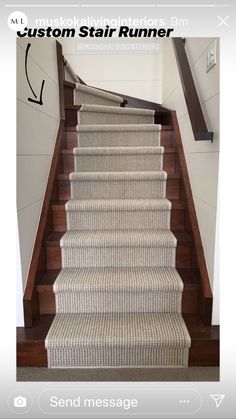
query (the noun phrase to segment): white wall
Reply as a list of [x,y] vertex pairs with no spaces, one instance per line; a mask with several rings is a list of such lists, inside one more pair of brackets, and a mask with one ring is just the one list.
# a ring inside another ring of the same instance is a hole
[[218,167],[219,151],[219,44],[217,50],[217,65],[210,72],[206,72],[207,49],[215,42],[215,38],[187,38],[185,45],[193,76],[200,100],[207,125],[209,130],[214,132],[214,142],[204,141],[195,142],[194,138],[178,71],[171,40],[164,40],[163,47],[163,105],[169,108],[176,109],[188,168],[193,195],[206,259],[207,266],[214,297],[213,323],[218,325],[219,317],[218,297],[215,294],[215,290],[218,290],[218,276],[215,270],[215,244],[216,222],[217,196]]
[[[114,38],[108,41],[102,39],[87,42],[87,44],[100,46],[100,49],[89,49],[89,46],[83,50],[81,41],[77,39],[70,39],[62,38],[61,42],[63,46],[63,53],[73,69],[87,84],[100,88],[160,103],[162,102],[162,41],[156,41],[155,48],[159,47],[159,51],[153,49],[149,53],[149,49],[153,40],[144,39],[138,42],[134,40],[118,41]],[[117,49],[117,46],[122,47],[128,48],[126,52]],[[136,46],[135,51],[129,50],[131,44]],[[146,47],[145,51],[138,49]]]
[[[29,102],[28,98],[33,97],[26,79],[24,67],[25,51],[29,40],[26,38],[18,38],[17,41],[17,206],[20,249],[21,271],[24,290],[36,233],[43,199],[45,191],[54,146],[59,123],[59,102],[57,65],[56,54],[56,41],[50,38],[38,39],[30,38],[31,47],[29,51],[28,70],[30,81],[35,91],[39,93],[42,80],[45,80],[42,106]],[[18,325],[23,324],[20,314],[18,317]],[[21,303],[19,296],[20,290],[18,293],[18,303]],[[18,281],[21,279],[19,274]]]

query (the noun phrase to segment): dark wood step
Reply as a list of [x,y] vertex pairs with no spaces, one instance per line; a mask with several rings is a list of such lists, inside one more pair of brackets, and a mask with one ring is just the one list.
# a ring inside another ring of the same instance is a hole
[[[185,219],[186,201],[184,200],[172,200],[171,223],[171,229],[172,231],[179,230],[184,230],[185,228]],[[60,202],[55,202],[52,206],[53,219],[53,223],[54,231],[64,231],[67,229],[66,220],[66,216],[65,205],[66,201],[58,201]]]
[[[184,283],[184,288],[182,302],[182,313],[197,313],[198,302],[199,292],[199,273],[197,270],[185,269],[180,269],[179,273]],[[56,310],[55,305],[55,296],[53,290],[53,286],[54,282],[60,271],[61,270],[50,270],[38,281],[37,288],[39,297],[40,313],[43,314],[55,314]]]
[[76,86],[75,83],[66,81],[64,81],[64,101],[65,105],[69,105],[73,103],[74,99],[73,91]]
[[208,326],[204,325],[198,316],[193,314],[184,314],[183,316],[190,334],[192,340],[189,355],[189,366],[219,366],[220,358],[219,331],[219,326]]
[[[219,326],[205,326],[196,314],[184,314],[184,318],[192,340],[192,344],[189,355],[189,366],[219,366]],[[47,354],[44,341],[54,316],[52,315],[40,315],[38,320],[34,327],[31,328],[17,327],[17,367],[47,367]]]
[[176,268],[179,269],[195,269],[196,267],[195,258],[192,234],[190,232],[184,231],[173,231],[174,234],[177,239],[176,260]]
[[53,221],[53,227],[54,231],[64,231],[67,229],[66,216],[65,203],[68,201],[59,201],[54,203],[53,203],[52,207]]
[[188,314],[193,313],[197,313],[198,311],[198,307],[200,287],[201,278],[200,277],[200,273],[198,269],[185,269],[181,268],[183,269],[177,269],[178,272],[184,284],[184,287],[182,299],[182,313]]
[[73,89],[77,86],[76,85],[75,83],[70,81],[64,80],[64,87],[69,87]]
[[65,107],[65,126],[76,126],[77,124],[77,119],[78,121],[77,115],[79,108],[80,110],[81,105],[75,105],[67,104]]
[[161,139],[160,144],[165,147],[171,147],[175,146],[174,140],[174,136],[173,127],[171,126],[162,126],[161,135]]
[[[171,200],[174,199],[182,199],[182,195],[181,190],[182,190],[181,177],[179,173],[176,173],[168,175],[167,184],[166,197]],[[61,174],[57,176],[58,186],[58,199],[61,200],[66,200],[70,199],[70,188],[69,175],[67,174]]]
[[[194,253],[193,242],[191,234],[185,231],[175,231],[174,233],[177,239],[176,260],[176,269],[192,269],[196,268]],[[56,269],[61,269],[61,256],[60,239],[65,232],[52,232],[48,237],[45,243],[46,247],[47,261],[47,270]]]
[[[161,145],[168,148],[169,147],[173,147],[175,146],[173,130],[172,126],[162,126],[161,135]],[[75,126],[73,126],[67,125],[65,131],[67,149],[72,149],[78,145],[77,138],[78,134],[76,130]],[[69,113],[70,109],[68,109]]]
[[34,326],[29,328],[19,327],[17,329],[17,367],[47,367],[47,352],[45,348],[45,339],[49,329],[55,315],[40,315],[37,321]]

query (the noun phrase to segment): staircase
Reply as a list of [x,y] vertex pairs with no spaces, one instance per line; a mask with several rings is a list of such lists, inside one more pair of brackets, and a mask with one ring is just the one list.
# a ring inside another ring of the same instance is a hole
[[33,299],[39,307],[39,316],[31,328],[18,328],[18,366],[79,367],[185,367],[189,365],[218,365],[219,346],[218,328],[202,323],[201,288],[201,278],[186,200],[185,187],[181,171],[173,127],[152,109],[122,107],[124,98],[79,84],[64,82],[65,100],[65,126],[56,181],[57,185],[50,208],[53,230],[47,234],[44,243],[47,269],[38,276]]
[[[118,107],[123,99],[95,89],[77,86],[74,92],[75,105],[81,106],[78,112],[78,141],[73,153],[75,171],[69,173],[71,198],[66,204],[67,231],[61,238],[62,268],[53,285],[56,302],[56,314],[46,338],[46,344],[49,367],[106,367],[139,366],[187,366],[191,339],[181,314],[183,283],[175,267],[177,239],[170,230],[171,203],[166,197],[166,186],[167,174],[163,169],[163,158],[164,148],[160,146],[160,125],[154,125],[154,110]],[[142,134],[136,145],[136,135],[140,126]],[[104,145],[103,132],[110,135]],[[110,138],[113,143],[107,145]],[[85,100],[91,104],[83,104]]]

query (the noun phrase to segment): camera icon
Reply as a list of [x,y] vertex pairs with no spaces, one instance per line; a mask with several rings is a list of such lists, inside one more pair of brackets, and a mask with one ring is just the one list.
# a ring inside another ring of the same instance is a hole
[[26,408],[27,406],[27,400],[26,398],[22,396],[19,396],[14,398],[14,403],[13,401],[14,408]]

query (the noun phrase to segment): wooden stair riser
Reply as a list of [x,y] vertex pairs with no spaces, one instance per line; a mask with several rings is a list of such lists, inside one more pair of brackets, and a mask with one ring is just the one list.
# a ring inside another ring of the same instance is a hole
[[75,127],[77,124],[77,119],[78,121],[77,114],[77,109],[70,109],[66,108],[65,111],[65,126],[68,127]]
[[74,90],[75,84],[71,84],[70,86],[68,82],[65,86],[64,84],[64,98],[65,106],[68,105],[73,105],[74,101],[74,96],[73,92]]
[[45,367],[46,368],[48,367],[47,358],[47,352],[45,348],[45,344],[44,340],[39,341],[41,342],[26,342],[28,343],[21,342],[17,342],[17,359],[16,361],[18,369],[20,367],[34,367],[41,368]]
[[165,127],[162,127],[161,136],[161,138],[160,145],[164,147],[172,147],[174,146],[173,135],[173,131],[169,129],[165,129]]

